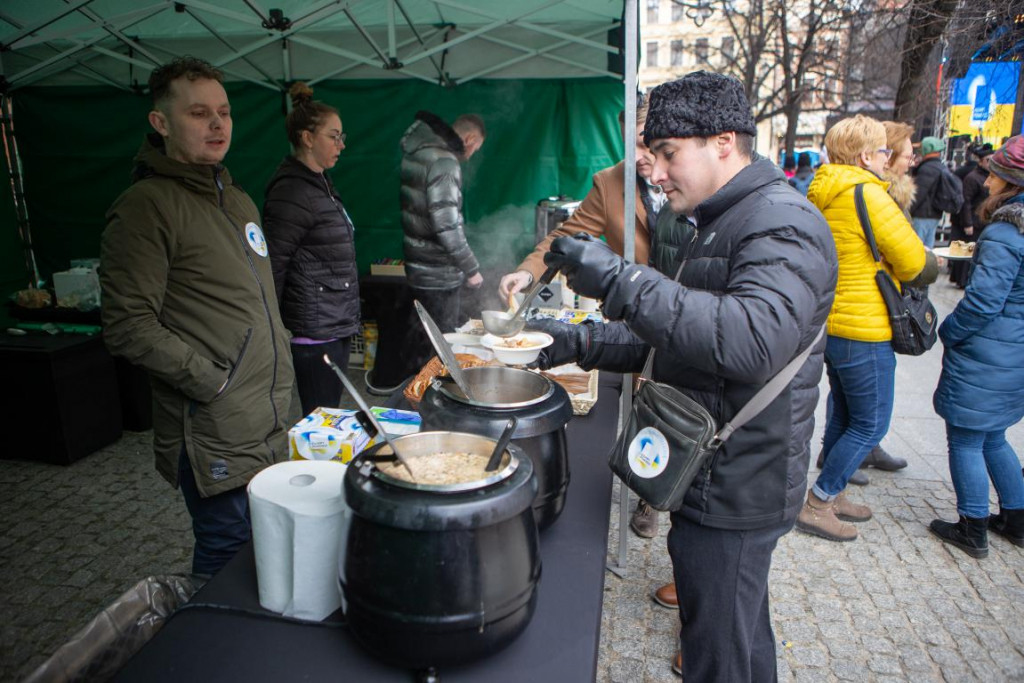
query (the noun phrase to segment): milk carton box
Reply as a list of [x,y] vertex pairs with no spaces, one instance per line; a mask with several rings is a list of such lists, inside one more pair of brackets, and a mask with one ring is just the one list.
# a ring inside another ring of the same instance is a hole
[[356,455],[375,442],[355,418],[358,411],[320,407],[301,420],[289,430],[289,442],[290,460],[331,460],[347,463]]

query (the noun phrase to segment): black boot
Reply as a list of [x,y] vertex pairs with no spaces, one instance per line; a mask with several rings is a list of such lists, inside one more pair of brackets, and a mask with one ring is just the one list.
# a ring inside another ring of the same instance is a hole
[[999,515],[991,515],[988,519],[988,529],[1002,536],[1015,545],[1019,547],[1024,547],[1024,509],[1000,509]]
[[934,519],[929,526],[930,531],[942,540],[955,546],[970,556],[978,559],[988,557],[988,543],[987,538],[988,518],[969,518],[961,515],[958,522],[954,523]]
[[896,471],[905,468],[908,464],[906,460],[902,458],[895,457],[889,454],[878,444],[869,453],[861,464],[859,468],[873,467],[885,471]]

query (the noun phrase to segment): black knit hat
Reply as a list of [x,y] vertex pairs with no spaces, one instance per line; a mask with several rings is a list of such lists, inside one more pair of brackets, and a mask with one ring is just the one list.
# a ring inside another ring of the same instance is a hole
[[730,131],[756,136],[756,125],[750,111],[750,105],[740,82],[732,77],[704,71],[690,73],[680,79],[659,85],[651,91],[649,108],[644,130],[644,143],[650,145],[653,140],[674,137],[706,137]]

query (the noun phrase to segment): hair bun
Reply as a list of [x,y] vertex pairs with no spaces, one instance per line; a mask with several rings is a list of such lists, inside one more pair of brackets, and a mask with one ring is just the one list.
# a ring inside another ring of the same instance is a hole
[[307,102],[311,102],[313,98],[313,89],[304,82],[299,81],[295,83],[290,87],[289,92],[293,106],[298,106]]

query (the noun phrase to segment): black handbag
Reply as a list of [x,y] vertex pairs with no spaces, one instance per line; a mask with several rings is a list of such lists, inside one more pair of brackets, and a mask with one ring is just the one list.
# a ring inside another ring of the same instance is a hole
[[[719,429],[711,414],[701,405],[674,387],[650,379],[654,356],[653,348],[648,355],[627,420],[609,456],[610,467],[626,486],[635,492],[655,510],[674,511],[682,507],[686,492],[701,469],[710,466],[712,454],[740,427],[758,414],[777,397],[802,367],[825,330],[823,325],[813,341],[750,399],[729,422]],[[681,266],[676,275],[677,280],[682,270]]]
[[863,195],[863,184],[858,184],[855,189],[855,201],[858,217],[876,263],[877,268],[875,279],[888,311],[892,334],[892,347],[896,353],[908,355],[920,355],[931,348],[937,340],[937,312],[928,298],[926,289],[903,286],[902,292],[888,272],[882,267],[881,259],[874,236]]

